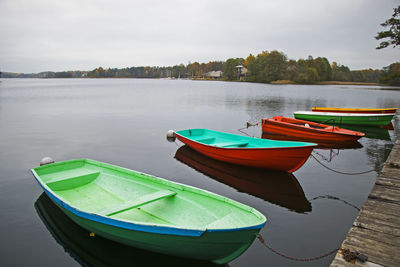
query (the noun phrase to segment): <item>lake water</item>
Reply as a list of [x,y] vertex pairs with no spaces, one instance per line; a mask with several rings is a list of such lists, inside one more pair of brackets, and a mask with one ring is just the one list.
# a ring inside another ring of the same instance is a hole
[[[0,266],[77,266],[81,265],[130,266],[137,262],[139,266],[201,266],[210,264],[159,255],[119,245],[97,237],[93,238],[58,213],[45,196],[29,171],[46,155],[58,161],[80,158],[89,158],[129,168],[211,191],[254,207],[269,218],[261,233],[269,246],[290,257],[311,258],[339,247],[368,195],[381,168],[399,134],[399,116],[393,120],[394,130],[366,128],[367,137],[360,139],[358,147],[343,149],[316,149],[303,167],[291,175],[243,168],[231,168],[198,155],[180,144],[167,142],[165,136],[169,129],[206,128],[239,134],[261,137],[260,126],[237,130],[246,126],[246,122],[257,123],[263,118],[278,115],[293,117],[293,111],[309,110],[314,106],[361,107],[400,107],[400,92],[372,86],[336,86],[282,85],[180,80],[96,79],[1,79],[0,84],[0,204],[2,213],[0,224]],[[303,263],[289,260],[271,252],[256,239],[252,246],[228,266],[328,266],[335,255],[316,261]],[[359,175],[346,175],[331,171],[319,163],[338,171],[354,173],[370,170],[374,171]]]

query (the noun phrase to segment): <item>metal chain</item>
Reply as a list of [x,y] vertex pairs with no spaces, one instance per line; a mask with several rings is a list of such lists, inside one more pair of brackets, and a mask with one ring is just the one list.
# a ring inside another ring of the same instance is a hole
[[347,205],[352,207],[359,211],[360,211],[360,208],[342,199],[341,199],[338,197],[328,195],[324,195],[322,196],[318,196],[311,199],[309,199],[309,201],[313,201],[314,200],[326,198],[328,199],[337,200],[342,202]]
[[297,261],[306,262],[318,260],[328,256],[340,250],[340,248],[337,248],[322,255],[316,257],[306,258],[297,258],[285,255],[277,251],[271,247],[267,244],[266,243],[264,239],[261,235],[262,234],[258,234],[257,237],[264,246],[274,253],[280,256],[290,260]]
[[354,173],[350,173],[338,171],[331,168],[325,165],[317,159],[314,155],[310,154],[310,156],[314,158],[317,162],[327,169],[340,174],[349,175],[358,175],[368,173],[374,171],[376,170],[374,169],[362,172]]

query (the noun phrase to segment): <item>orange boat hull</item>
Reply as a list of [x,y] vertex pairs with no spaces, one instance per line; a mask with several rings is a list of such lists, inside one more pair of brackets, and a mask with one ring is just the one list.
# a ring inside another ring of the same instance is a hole
[[366,135],[363,133],[349,130],[341,128],[308,121],[288,118],[280,116],[278,116],[271,119],[262,119],[262,131],[265,132],[279,134],[298,138],[300,140],[304,140],[316,142],[322,142],[324,143],[329,142],[333,143],[354,142]]
[[[361,143],[357,141],[341,142],[327,142],[319,141],[315,143],[319,144],[314,148],[325,149],[356,149],[361,148],[363,147]],[[261,138],[265,139],[269,139],[285,141],[296,141],[309,142],[310,140],[309,138],[305,138],[289,136],[281,134],[265,132],[262,132],[262,134]]]
[[297,170],[306,162],[314,147],[315,146],[293,147],[271,148],[224,148],[207,145],[191,140],[176,133],[176,138],[198,152],[217,160],[234,164],[267,169],[285,171],[291,173]]

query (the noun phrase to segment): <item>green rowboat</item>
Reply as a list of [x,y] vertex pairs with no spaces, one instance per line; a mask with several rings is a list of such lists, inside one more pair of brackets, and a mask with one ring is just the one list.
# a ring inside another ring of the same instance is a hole
[[70,218],[82,227],[100,236],[128,245],[156,252],[189,258],[206,260],[221,264],[229,262],[239,256],[251,245],[261,228],[265,225],[266,219],[261,213],[250,207],[227,198],[196,188],[120,167],[87,159],[80,159],[49,164],[32,169],[32,173],[45,192],[60,209]]
[[390,124],[394,114],[373,114],[351,113],[345,113],[323,112],[299,111],[294,112],[294,118],[298,119],[331,124],[340,125],[349,125],[372,126],[385,126]]

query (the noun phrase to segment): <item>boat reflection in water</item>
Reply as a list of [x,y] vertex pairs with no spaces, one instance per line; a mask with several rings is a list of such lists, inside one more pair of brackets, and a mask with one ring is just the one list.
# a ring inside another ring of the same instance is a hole
[[89,232],[79,226],[66,216],[51,200],[45,193],[42,193],[34,205],[39,216],[51,234],[60,245],[64,248],[66,252],[83,266],[148,266],[221,266],[210,262],[181,258],[160,254],[131,247],[98,236],[90,237]]
[[294,175],[286,172],[274,171],[237,165],[232,164],[215,160],[205,156],[197,152],[186,145],[185,145],[176,150],[175,158],[181,162],[206,175],[212,178],[235,188],[240,192],[244,192],[263,199],[269,202],[286,208],[293,211],[300,213],[310,212],[312,209],[311,204],[306,198],[301,186],[298,182]]
[[391,140],[390,133],[389,135],[389,130],[393,130],[394,128],[392,123],[388,125],[380,127],[357,126],[351,125],[346,125],[342,127],[351,130],[360,131],[364,133],[365,133],[365,137],[373,139],[387,140]]
[[331,149],[356,149],[361,148],[363,147],[361,143],[357,141],[339,142],[318,142],[314,140],[306,138],[295,137],[281,134],[265,132],[262,132],[262,138],[265,139],[281,140],[286,141],[305,141],[317,143],[319,145],[315,148],[326,149],[324,148]]

